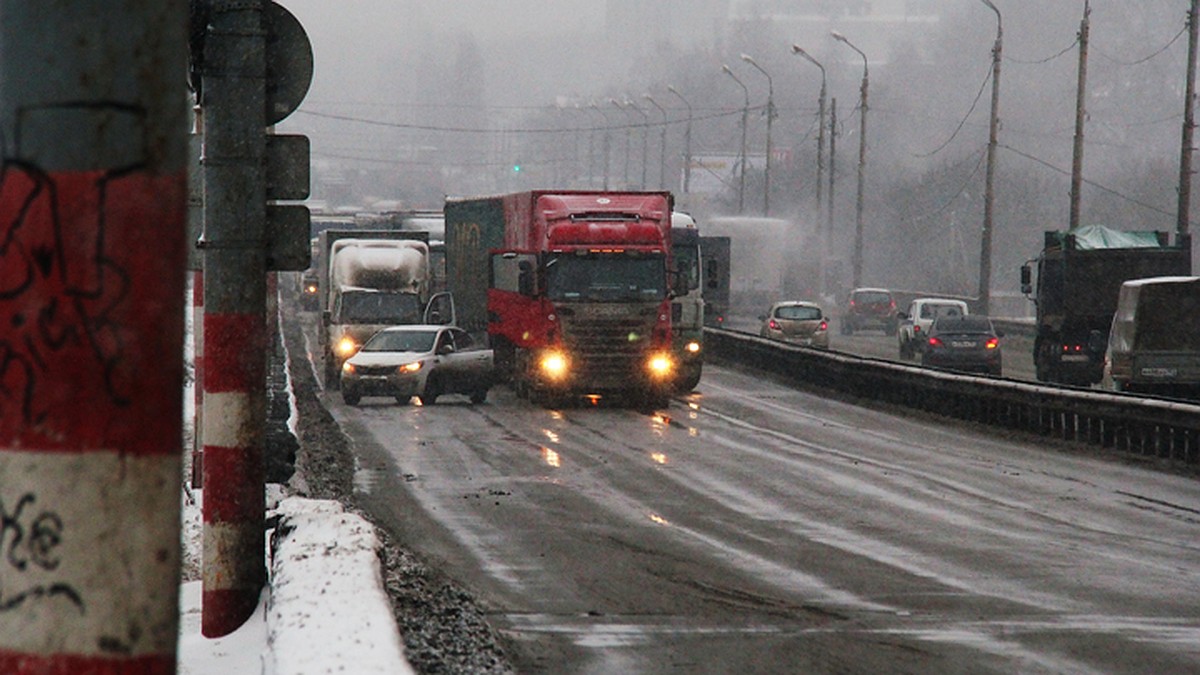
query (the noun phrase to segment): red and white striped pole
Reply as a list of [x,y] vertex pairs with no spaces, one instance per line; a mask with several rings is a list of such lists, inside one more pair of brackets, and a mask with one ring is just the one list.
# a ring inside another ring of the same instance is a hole
[[186,63],[187,3],[177,0],[129,0],[119,3],[73,3],[0,0],[0,335],[0,647],[0,673],[174,673],[178,612],[183,363],[187,97],[181,64]]
[[193,403],[194,401],[192,460],[191,464],[192,488],[197,489],[203,488],[203,435],[204,371],[205,367],[204,352],[204,273],[201,269],[193,271],[192,300],[193,322]]
[[235,631],[253,614],[266,581],[265,548],[265,448],[267,339],[265,310],[266,258],[265,100],[266,48],[262,3],[252,0],[211,2],[205,41],[201,105],[204,111],[204,384],[203,539],[201,632],[207,637],[220,637]]

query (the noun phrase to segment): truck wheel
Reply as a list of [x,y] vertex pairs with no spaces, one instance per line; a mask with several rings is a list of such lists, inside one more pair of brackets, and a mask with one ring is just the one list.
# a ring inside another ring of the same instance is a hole
[[409,405],[412,396],[396,395],[395,400],[398,405],[405,406]]
[[470,394],[470,401],[474,404],[481,404],[486,401],[488,394],[488,389],[481,389],[475,391]]
[[674,383],[673,389],[677,393],[688,393],[695,389],[701,380],[702,372],[702,362],[696,362],[682,367]]

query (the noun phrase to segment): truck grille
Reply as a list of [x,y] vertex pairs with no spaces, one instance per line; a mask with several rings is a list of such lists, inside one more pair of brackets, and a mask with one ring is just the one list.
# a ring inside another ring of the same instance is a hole
[[630,378],[641,377],[642,363],[650,347],[654,318],[617,318],[576,316],[564,322],[564,340],[573,357],[575,373],[594,386],[628,386]]

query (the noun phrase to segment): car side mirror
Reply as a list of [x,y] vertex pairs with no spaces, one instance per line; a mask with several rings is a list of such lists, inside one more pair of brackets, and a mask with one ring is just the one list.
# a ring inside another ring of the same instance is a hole
[[447,355],[455,352],[455,347],[450,344],[444,344],[439,347],[436,352],[439,355]]

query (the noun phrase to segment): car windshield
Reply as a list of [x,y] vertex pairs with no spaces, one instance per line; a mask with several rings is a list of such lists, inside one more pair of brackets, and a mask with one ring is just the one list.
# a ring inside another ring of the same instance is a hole
[[884,292],[868,291],[863,292],[858,292],[854,294],[853,299],[854,303],[873,304],[890,303],[891,299],[890,295]]
[[952,317],[959,317],[963,312],[959,306],[950,304],[924,304],[921,310],[921,318]]
[[399,324],[420,322],[421,310],[416,295],[408,293],[352,292],[344,292],[341,296],[340,316],[342,322],[349,323]]
[[591,253],[586,255],[564,254],[551,255],[546,264],[547,296],[553,300],[608,302],[634,300],[662,300],[666,295],[666,274],[664,257],[660,254],[637,255],[633,254]]
[[821,317],[821,311],[818,307],[802,306],[783,306],[776,309],[775,318],[789,320],[819,320]]
[[934,324],[932,330],[938,333],[984,334],[991,334],[993,330],[990,320],[985,317],[971,316],[964,317],[944,317],[937,320]]
[[432,350],[437,331],[433,330],[406,330],[402,331],[385,331],[378,333],[364,344],[361,351],[366,352],[428,352]]

